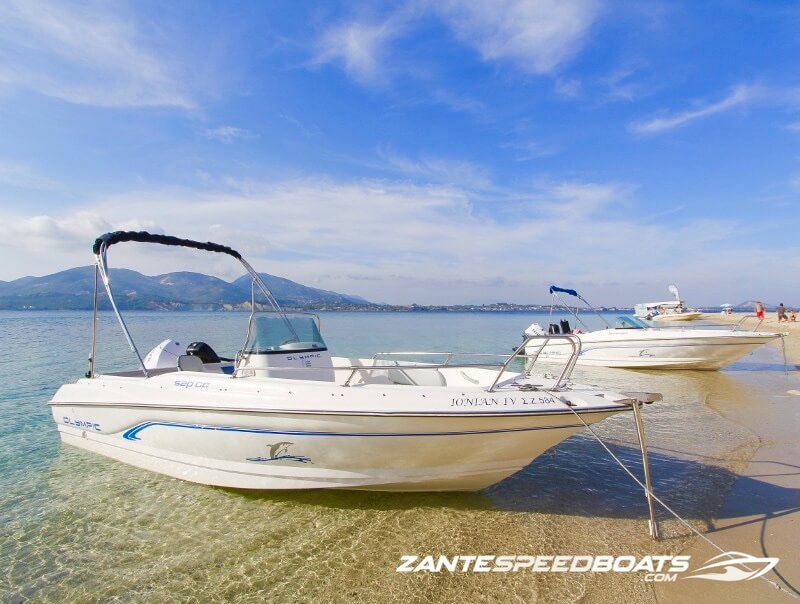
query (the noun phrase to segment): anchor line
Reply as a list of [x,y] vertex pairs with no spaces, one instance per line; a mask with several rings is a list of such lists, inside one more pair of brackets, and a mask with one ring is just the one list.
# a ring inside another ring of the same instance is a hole
[[[683,525],[718,551],[732,559],[735,559],[733,555],[723,549],[709,538],[695,528],[685,520],[676,512],[663,501],[653,493],[652,489],[648,491],[647,487],[636,476],[611,450],[596,433],[580,416],[574,409],[559,399],[557,399],[565,405],[581,422],[584,426],[612,458],[631,478],[647,495],[649,493],[653,500],[657,502]],[[774,588],[784,594],[796,600],[800,601],[800,596],[793,593],[777,583],[764,576],[757,577],[765,581]],[[753,569],[748,568],[745,564],[740,564],[747,570],[753,572]]]

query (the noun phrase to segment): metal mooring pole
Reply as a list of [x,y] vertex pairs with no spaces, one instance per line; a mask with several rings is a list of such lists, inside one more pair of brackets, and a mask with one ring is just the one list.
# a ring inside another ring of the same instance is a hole
[[638,400],[633,403],[633,413],[635,418],[637,431],[642,457],[645,478],[646,494],[650,514],[649,525],[650,534],[652,538],[658,540],[660,536],[655,511],[652,489],[648,453],[642,418]]

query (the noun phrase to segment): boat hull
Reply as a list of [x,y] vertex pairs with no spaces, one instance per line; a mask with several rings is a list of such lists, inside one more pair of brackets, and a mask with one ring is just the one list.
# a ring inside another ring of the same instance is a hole
[[[736,332],[717,330],[643,330],[609,329],[578,335],[581,342],[581,352],[576,364],[581,365],[617,368],[641,368],[717,370],[739,360],[759,346],[782,336],[776,333]],[[537,359],[542,362],[563,362],[569,357],[570,349],[569,345],[553,342],[544,348]],[[536,347],[529,346],[526,352],[531,355],[536,354]]]
[[665,322],[690,321],[698,319],[704,314],[701,312],[686,311],[688,312],[676,313],[669,313],[661,315],[656,315],[651,318],[652,321]]
[[[404,400],[405,411],[372,411],[364,404],[322,412],[299,408],[291,410],[267,409],[281,403],[277,392],[249,403],[250,408],[224,409],[243,403],[242,395],[208,397],[209,386],[194,401],[182,396],[152,404],[125,402],[114,388],[99,388],[96,380],[82,380],[83,386],[63,386],[50,405],[63,442],[144,469],[202,484],[245,489],[304,489],[327,488],[398,491],[473,491],[492,485],[523,468],[539,455],[583,428],[581,420],[550,393],[510,391],[488,394],[483,389],[461,396],[412,387],[394,386],[368,393],[357,388],[328,387],[328,397],[372,400],[403,396],[403,389],[424,404]],[[600,403],[580,413],[588,425],[631,407],[599,398]],[[291,398],[304,388],[295,381],[291,397],[287,391],[283,407],[293,406]]]

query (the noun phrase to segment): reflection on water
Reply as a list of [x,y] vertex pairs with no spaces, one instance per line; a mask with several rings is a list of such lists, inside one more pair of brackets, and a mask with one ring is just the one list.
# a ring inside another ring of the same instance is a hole
[[[614,600],[654,601],[648,586],[637,575],[554,573],[411,575],[394,572],[403,554],[673,554],[685,547],[687,530],[660,513],[665,540],[655,544],[647,535],[647,509],[644,497],[587,432],[575,435],[510,478],[482,492],[470,494],[395,494],[327,491],[254,493],[200,486],[157,475],[59,444],[45,404],[59,384],[83,374],[88,348],[89,316],[79,313],[0,313],[0,340],[18,353],[0,358],[0,601],[93,601],[363,601],[568,602],[588,594],[614,594]],[[783,385],[773,372],[740,370],[725,372],[642,372],[578,368],[575,379],[616,389],[661,391],[666,399],[644,409],[655,491],[698,528],[705,528],[758,443],[748,430],[721,418],[705,401],[712,395],[716,405],[752,404]],[[542,315],[510,314],[376,314],[323,315],[323,332],[335,354],[368,354],[388,348],[507,351],[519,342],[521,329]],[[243,315],[139,313],[129,320],[145,351],[165,337],[207,341],[222,354],[241,346]],[[595,428],[629,467],[642,474],[633,418],[616,415]],[[130,366],[130,354],[107,315],[101,329],[101,364],[105,369]],[[774,350],[751,356],[745,362],[776,364]]]

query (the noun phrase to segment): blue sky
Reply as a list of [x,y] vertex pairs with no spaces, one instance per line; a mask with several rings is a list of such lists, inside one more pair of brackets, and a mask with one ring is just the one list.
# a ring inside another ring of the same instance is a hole
[[[259,270],[380,302],[433,304],[546,301],[549,283],[576,288],[597,304],[624,305],[667,296],[666,285],[676,283],[689,304],[709,305],[755,299],[800,304],[800,6],[795,2],[472,1],[345,2],[60,2],[3,0],[0,11],[0,281],[91,263],[90,244],[104,230],[142,229],[223,243],[239,249]],[[242,272],[226,259],[133,245],[112,249],[110,263],[152,274],[193,269],[231,279]]]

